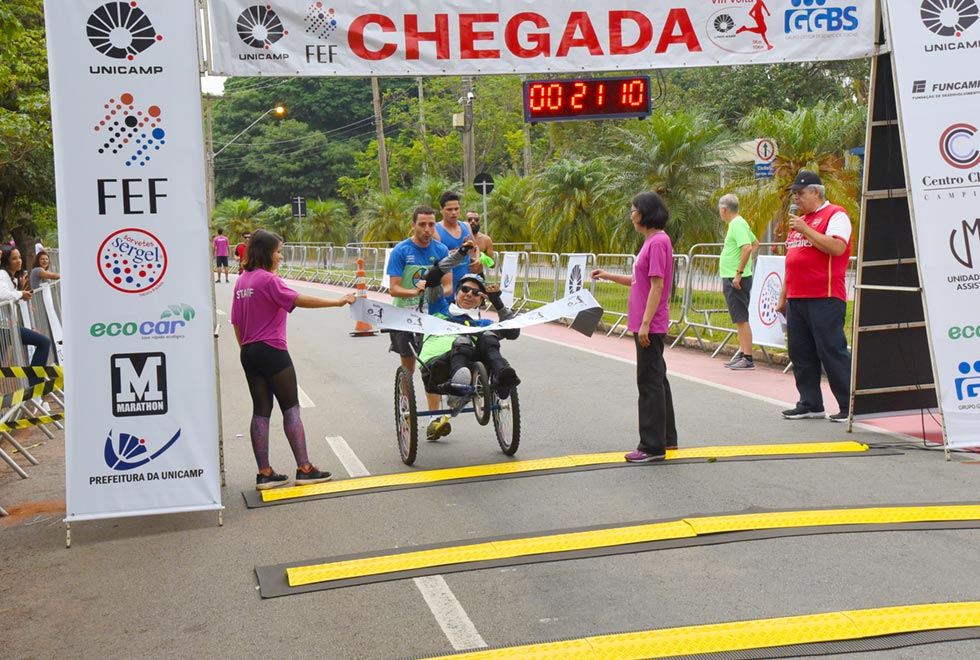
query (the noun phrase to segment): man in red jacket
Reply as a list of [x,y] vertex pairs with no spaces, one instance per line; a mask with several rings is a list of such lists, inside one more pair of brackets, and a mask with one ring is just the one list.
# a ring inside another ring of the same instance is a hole
[[790,215],[784,283],[777,310],[786,315],[789,357],[793,364],[794,375],[800,398],[794,409],[783,411],[783,417],[789,419],[826,418],[820,382],[822,369],[826,371],[831,389],[841,411],[829,417],[832,422],[846,422],[849,416],[850,378],[851,359],[844,331],[847,295],[845,277],[850,255],[851,222],[844,208],[829,203],[825,198],[825,189],[819,175],[802,169],[789,187],[800,215]]

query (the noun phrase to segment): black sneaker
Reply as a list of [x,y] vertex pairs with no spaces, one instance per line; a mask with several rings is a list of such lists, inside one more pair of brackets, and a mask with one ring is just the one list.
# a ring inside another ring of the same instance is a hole
[[737,362],[744,356],[744,354],[739,348],[729,361],[722,364],[726,368],[730,368],[733,364]]
[[330,472],[322,471],[311,465],[311,468],[308,472],[301,469],[297,469],[295,481],[295,485],[307,485],[321,483],[330,481],[332,477]]
[[849,413],[845,411],[842,411],[833,415],[829,415],[828,418],[831,422],[842,423],[848,422],[849,417]]
[[725,365],[731,370],[754,370],[755,368],[754,359],[744,355],[735,362]]
[[286,485],[289,483],[289,479],[286,475],[275,473],[274,470],[271,474],[267,475],[260,473],[256,475],[256,490],[260,491]]
[[517,386],[522,382],[512,367],[508,366],[501,369],[500,374],[495,380],[494,384],[494,388],[499,399],[506,400],[510,395],[512,388]]
[[798,403],[794,409],[782,411],[783,418],[788,419],[794,419],[825,418],[826,414],[824,410],[816,411],[812,410],[799,404]]

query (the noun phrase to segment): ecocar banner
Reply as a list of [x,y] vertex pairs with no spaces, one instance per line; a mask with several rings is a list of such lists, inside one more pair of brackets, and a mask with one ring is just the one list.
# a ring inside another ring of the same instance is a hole
[[396,76],[606,71],[863,58],[873,53],[875,1],[866,0],[611,0],[604,2],[570,2],[563,0],[357,0],[336,3],[317,0],[213,0],[209,3],[212,56],[211,71],[227,75]]
[[914,2],[888,2],[887,11],[905,155],[910,207],[917,244],[918,266],[934,356],[938,397],[942,412],[947,444],[952,447],[974,447],[980,445],[980,294],[980,85],[976,66],[980,56],[980,11],[975,1],[918,0]]
[[45,7],[53,119],[65,351],[67,521],[221,508],[211,303],[208,285],[210,274],[195,0],[140,0],[123,2],[100,0],[46,0]]

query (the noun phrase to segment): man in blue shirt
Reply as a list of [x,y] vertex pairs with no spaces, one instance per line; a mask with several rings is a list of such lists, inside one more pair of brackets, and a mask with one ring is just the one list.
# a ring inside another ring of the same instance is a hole
[[[439,201],[442,220],[436,227],[438,234],[438,239],[451,251],[458,248],[471,237],[471,232],[467,224],[459,222],[461,208],[459,195],[454,192],[449,191],[442,194]],[[447,295],[451,296],[462,277],[469,273],[470,256],[468,253],[465,260],[452,270],[452,287]]]
[[[449,249],[442,243],[433,239],[436,233],[435,210],[428,206],[419,206],[414,211],[412,221],[413,235],[393,248],[386,273],[390,279],[389,291],[393,299],[393,304],[398,307],[422,307],[422,311],[427,312],[427,297],[423,296],[427,285],[424,275],[429,268],[449,255]],[[417,340],[415,334],[407,331],[390,331],[391,351],[400,354],[401,364],[414,373],[416,359],[411,344]],[[446,272],[441,278],[442,296],[449,296],[453,290],[451,273]]]

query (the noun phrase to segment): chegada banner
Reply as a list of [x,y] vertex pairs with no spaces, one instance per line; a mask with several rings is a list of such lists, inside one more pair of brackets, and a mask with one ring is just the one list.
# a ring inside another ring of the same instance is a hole
[[568,2],[564,0],[356,0],[338,4],[311,0],[214,0],[210,1],[211,71],[226,75],[397,76],[609,71],[847,59],[871,56],[874,49],[875,3],[867,0],[614,0],[607,2]]
[[195,0],[143,0],[122,2],[99,0],[45,1],[53,122],[65,349],[67,521],[221,508],[213,342],[203,137],[201,114]]
[[976,66],[980,53],[980,14],[976,2],[948,2],[941,0],[925,0],[921,2],[889,2],[886,7],[909,192],[909,200],[917,247],[917,260],[934,360],[936,379],[947,444],[952,447],[980,446],[980,223],[980,88]]

